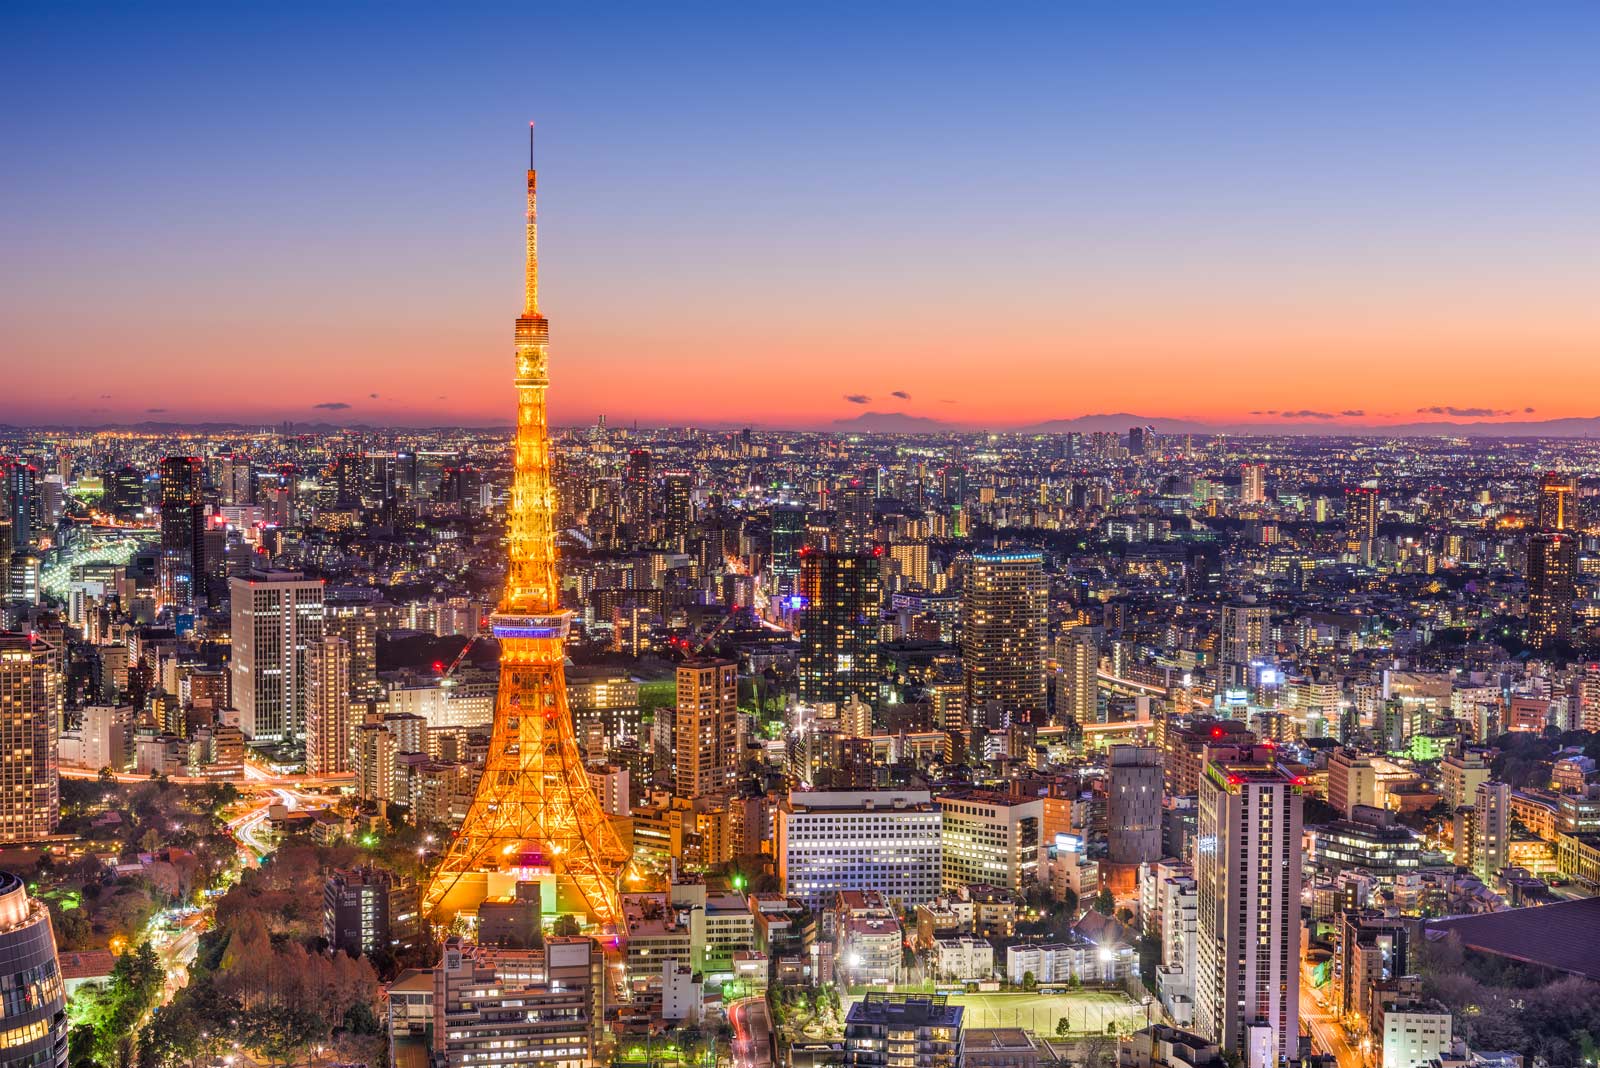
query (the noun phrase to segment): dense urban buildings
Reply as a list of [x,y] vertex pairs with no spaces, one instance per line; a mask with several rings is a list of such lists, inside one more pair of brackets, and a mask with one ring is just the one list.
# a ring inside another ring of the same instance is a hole
[[[0,514],[0,838],[40,887],[17,921],[75,942],[57,983],[85,1015],[116,982],[111,934],[160,946],[146,970],[171,970],[177,1012],[148,1013],[148,1057],[168,1048],[164,1031],[244,990],[275,1012],[284,987],[358,991],[363,1007],[328,1008],[319,1042],[381,1041],[394,1064],[766,1064],[1029,1068],[1054,1063],[1170,1065],[1505,1068],[1518,1053],[1568,1064],[1599,978],[1571,947],[1594,944],[1600,872],[1600,610],[1599,446],[1583,439],[1219,435],[1112,417],[1030,433],[810,431],[608,424],[547,426],[548,324],[539,310],[531,171],[524,306],[515,331],[516,430],[309,425],[0,430],[6,496]],[[15,1040],[35,1065],[57,1056],[54,973],[30,956]],[[262,993],[251,968],[282,950],[296,978]]]

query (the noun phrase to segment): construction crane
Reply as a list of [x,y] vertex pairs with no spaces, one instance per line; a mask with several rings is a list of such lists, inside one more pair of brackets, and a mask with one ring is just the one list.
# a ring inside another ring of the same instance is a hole
[[444,666],[443,661],[435,661],[434,666],[435,670],[439,672],[441,683],[449,680],[457,668],[467,657],[470,651],[478,641],[478,636],[474,635],[468,637],[461,649],[448,666]]

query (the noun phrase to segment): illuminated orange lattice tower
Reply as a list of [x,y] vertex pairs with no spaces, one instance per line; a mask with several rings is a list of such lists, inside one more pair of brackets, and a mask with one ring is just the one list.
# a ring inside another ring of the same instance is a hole
[[527,879],[553,889],[560,911],[585,911],[602,926],[619,923],[618,876],[628,857],[587,778],[566,700],[563,645],[572,614],[559,608],[554,531],[554,504],[546,414],[548,379],[548,321],[539,313],[536,228],[536,173],[532,168],[530,126],[530,168],[527,174],[527,233],[525,303],[515,331],[518,408],[514,476],[508,512],[509,568],[505,594],[490,622],[501,649],[499,689],[488,756],[475,799],[423,898],[423,913],[442,923]]

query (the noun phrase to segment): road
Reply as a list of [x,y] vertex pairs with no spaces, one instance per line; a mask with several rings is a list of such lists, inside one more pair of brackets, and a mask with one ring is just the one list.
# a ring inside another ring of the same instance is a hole
[[1301,981],[1299,1013],[1302,1026],[1311,1036],[1314,1050],[1318,1052],[1331,1053],[1336,1059],[1340,1068],[1361,1068],[1363,1060],[1360,1054],[1348,1041],[1343,1027],[1316,1000],[1309,983]]
[[728,1012],[729,1020],[734,1032],[733,1053],[735,1068],[771,1068],[773,1047],[771,1025],[766,1002],[763,996],[738,1000],[730,1004]]
[[[176,785],[192,786],[203,785],[219,785],[228,781],[246,794],[254,787],[269,788],[308,789],[351,786],[355,780],[352,773],[316,777],[300,774],[274,775],[247,763],[243,768],[243,778],[239,780],[192,776],[169,776],[168,781]],[[100,778],[100,772],[92,769],[63,766],[59,770],[60,778],[94,780]],[[115,773],[112,778],[119,783],[136,784],[150,781],[150,775],[131,772]]]

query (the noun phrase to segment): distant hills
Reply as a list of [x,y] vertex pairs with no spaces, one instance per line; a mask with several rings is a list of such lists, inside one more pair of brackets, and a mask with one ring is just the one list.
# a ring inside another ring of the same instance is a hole
[[[1160,434],[1362,437],[1578,438],[1600,439],[1600,416],[1508,421],[1431,421],[1375,426],[1325,419],[1282,419],[1274,421],[1220,423],[1128,413],[1103,413],[1042,421],[1022,426],[979,425],[899,412],[870,411],[823,425],[789,425],[786,429],[830,431],[836,433],[938,434],[992,431],[1001,433],[1046,434],[1111,432],[1124,433],[1133,426],[1152,426]],[[181,433],[250,434],[273,431],[282,423],[225,421],[194,423],[149,420],[135,423],[61,424],[22,426],[0,423],[0,433],[46,429],[78,432],[123,431],[151,434]],[[443,423],[430,426],[391,426],[362,423],[296,422],[292,427],[296,434],[326,435],[350,432],[379,432],[395,430],[469,430],[508,433],[514,428],[506,424],[477,426]],[[694,422],[704,430],[734,430],[745,424],[734,421]],[[782,424],[766,424],[770,429]]]
[[1018,427],[980,427],[894,412],[868,412],[852,418],[834,421],[830,429],[859,433],[947,433],[990,429],[1000,433],[1045,434],[1111,432],[1124,433],[1133,426],[1151,426],[1160,434],[1386,437],[1467,437],[1490,438],[1525,437],[1568,438],[1600,438],[1600,416],[1510,421],[1434,421],[1372,426],[1327,420],[1282,420],[1270,422],[1213,423],[1128,413],[1096,414],[1046,421]]

